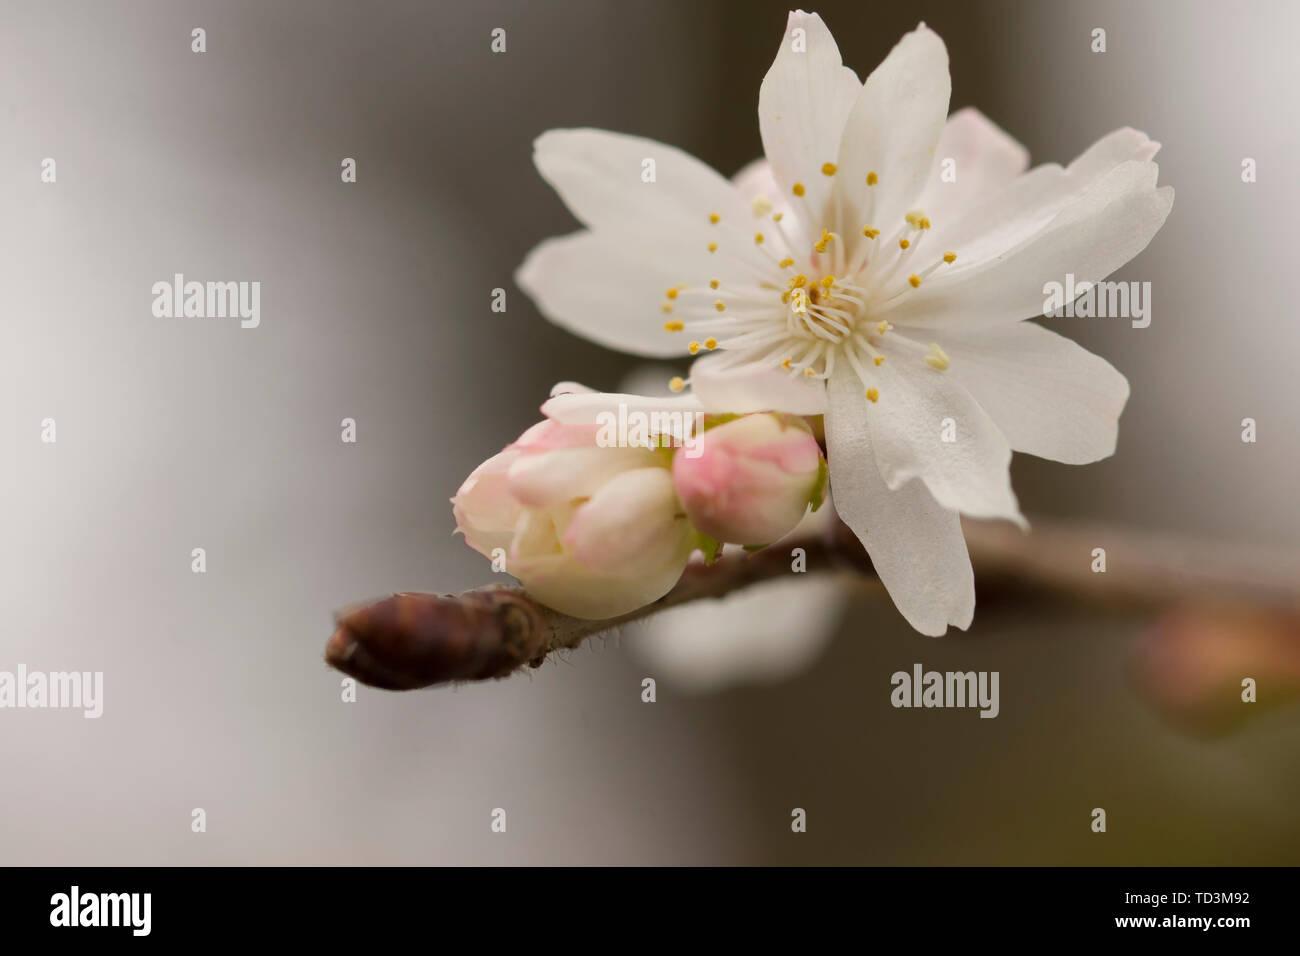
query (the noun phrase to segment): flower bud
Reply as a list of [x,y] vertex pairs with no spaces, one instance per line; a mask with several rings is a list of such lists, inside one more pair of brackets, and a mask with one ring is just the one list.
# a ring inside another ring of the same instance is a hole
[[481,465],[466,480],[452,502],[457,525],[471,547],[494,560],[494,565],[516,577],[534,598],[553,609],[578,617],[596,619],[624,614],[660,598],[677,582],[699,537],[679,505],[665,455],[649,448],[597,446],[594,427],[546,421],[528,430],[517,442]]
[[820,448],[805,421],[794,416],[764,413],[743,416],[708,429],[697,439],[696,455],[677,454],[672,465],[677,494],[694,526],[703,533],[720,541],[756,546],[767,545],[786,535],[798,524],[810,504],[819,507],[825,490],[826,471]]

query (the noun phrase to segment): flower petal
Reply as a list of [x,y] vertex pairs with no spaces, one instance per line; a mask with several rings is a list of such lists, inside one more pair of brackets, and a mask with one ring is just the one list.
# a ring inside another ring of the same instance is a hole
[[973,574],[957,512],[942,507],[919,480],[911,480],[897,490],[890,490],[878,473],[859,382],[849,369],[838,370],[829,383],[830,410],[825,419],[832,500],[839,515],[857,535],[870,555],[877,574],[900,612],[917,631],[930,636],[941,636],[950,624],[966,630],[973,617],[975,600]]
[[[838,171],[835,178],[842,233],[856,237],[865,223],[889,233],[903,224],[903,216],[914,206],[928,180],[947,114],[951,90],[947,51],[939,36],[922,24],[917,29],[905,35],[867,79],[849,115],[838,151]],[[868,186],[868,174],[876,173],[877,183]]]
[[736,414],[772,410],[802,415],[823,414],[826,406],[825,385],[820,381],[812,382],[801,376],[795,376],[779,368],[761,368],[730,365],[728,353],[714,353],[697,359],[691,366],[690,374],[692,390],[706,411]]
[[682,283],[683,275],[672,258],[646,254],[629,245],[586,230],[546,240],[532,250],[515,275],[516,284],[533,299],[541,313],[550,321],[600,345],[631,353],[657,357],[680,356],[687,353],[688,337],[665,330],[664,323],[672,316],[664,313],[665,291]]
[[[713,266],[727,256],[708,254],[708,243],[715,242],[728,254],[765,269],[771,266],[769,260],[753,245],[752,208],[730,181],[704,163],[677,148],[647,138],[593,129],[548,130],[534,142],[534,161],[542,176],[554,187],[574,215],[592,230],[640,239],[640,247],[654,249],[670,254],[684,248],[710,260],[706,265]],[[649,162],[653,160],[653,179],[648,182]]]
[[[898,490],[913,478],[921,478],[940,505],[979,518],[1004,518],[1026,526],[1011,486],[1009,471],[1011,448],[995,424],[953,375],[930,368],[919,355],[896,355],[873,372],[873,382],[878,382],[878,401],[869,404],[858,383],[856,395],[841,399],[846,403],[852,398],[866,414],[878,469],[889,489]],[[857,384],[857,377],[846,369],[843,374]]]
[[[777,54],[760,87],[758,113],[764,151],[783,197],[790,195],[795,182],[804,184],[806,208],[819,220],[831,190],[831,180],[821,172],[823,164],[835,162],[846,121],[862,86],[855,72],[843,65],[837,44],[819,15],[796,11],[789,14],[786,31]],[[819,230],[821,221],[806,224]]]
[[[935,223],[953,222],[967,208],[1003,189],[1026,170],[1029,160],[1028,151],[978,110],[969,106],[952,114],[945,124],[939,139],[930,176],[917,201],[917,206]],[[945,179],[945,163],[952,159],[952,175]]]
[[1029,322],[973,330],[944,330],[937,338],[953,362],[948,372],[966,388],[997,425],[1014,450],[1069,464],[1085,464],[1110,456],[1115,451],[1119,418],[1130,393],[1127,379],[1107,362],[1067,338]]
[[1077,283],[1100,281],[1141,252],[1166,220],[1174,198],[1171,187],[1156,188],[1157,166],[1149,162],[1124,162],[1099,179],[1084,195],[1061,210],[1040,230],[994,258],[962,266],[962,249],[956,249],[960,261],[950,270],[943,268],[916,290],[906,289],[879,310],[893,323],[934,328],[1013,322],[1044,313],[1045,283],[1065,281],[1067,274],[1073,274]]
[[547,418],[567,424],[582,425],[602,425],[603,416],[611,413],[617,416],[621,407],[629,413],[634,412],[646,414],[651,422],[655,421],[651,413],[660,412],[660,424],[671,420],[673,415],[691,414],[703,411],[703,407],[696,395],[688,394],[672,397],[652,397],[630,394],[584,391],[555,395],[541,406],[541,411]]

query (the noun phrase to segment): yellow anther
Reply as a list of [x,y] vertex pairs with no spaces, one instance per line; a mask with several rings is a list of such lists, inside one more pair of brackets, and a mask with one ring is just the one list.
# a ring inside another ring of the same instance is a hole
[[661,311],[665,314],[671,314],[673,311],[673,306],[669,303],[663,303],[661,306]]
[[807,293],[806,292],[808,301],[815,304],[819,301],[820,293],[818,287],[815,285],[808,288]]
[[805,188],[802,183],[796,182],[793,186],[792,191],[795,196],[802,197],[805,195]]
[[704,347],[708,350],[715,350],[718,346],[718,342],[716,338],[710,337],[704,341]]
[[931,343],[930,348],[930,352],[925,358],[926,364],[935,369],[941,371],[948,370],[950,363],[949,358],[937,343]]
[[781,363],[781,367],[787,370],[790,370],[792,362],[792,358],[785,358]]
[[866,390],[866,396],[872,403],[878,402],[879,396],[879,390],[873,387]]
[[712,279],[709,284],[711,289],[715,290],[718,289],[720,282],[716,279]]
[[718,246],[716,242],[710,242],[708,245],[708,252],[713,253],[717,251]]
[[684,326],[683,322],[676,320],[665,322],[663,328],[669,332],[678,332],[683,330]]
[[828,289],[832,287],[835,281],[835,277],[832,275],[826,275],[821,279],[821,284],[823,287]]
[[875,366],[879,367],[885,360],[885,356],[881,355],[878,355],[873,358],[873,362]]
[[788,291],[786,291],[781,294],[781,299],[783,304],[789,304],[791,297],[791,293]]
[[807,377],[811,377],[816,374],[814,370],[810,367],[804,367],[803,374]]
[[919,275],[914,274],[910,275],[908,280],[910,284],[913,288],[918,288],[921,284],[921,279]]
[[899,243],[900,249],[905,250],[910,247],[910,241],[905,238],[900,238]]
[[675,376],[669,380],[669,387],[672,392],[681,392],[685,386],[684,380],[680,376]]
[[824,239],[815,243],[814,246],[815,251],[820,254],[825,253],[828,245]]
[[957,257],[954,252],[946,252],[943,256],[943,261],[949,264],[953,263]]
[[909,212],[905,216],[906,223],[915,226],[918,218],[918,213],[914,212]]
[[783,213],[777,211],[772,217],[774,222],[778,222],[782,221],[783,217]]
[[795,261],[791,258],[788,257],[783,259],[778,263],[779,267],[783,269],[791,267]]
[[725,311],[725,301],[719,299],[714,302],[715,308],[719,313]]
[[826,162],[821,168],[822,173],[827,176],[833,176],[837,171],[837,167],[834,163]]
[[712,224],[718,224],[720,220],[720,216],[715,212],[709,214],[709,222]]
[[890,324],[886,321],[882,321],[877,324],[876,329],[877,333],[881,335],[885,334],[888,330]]
[[688,346],[688,350],[691,355],[697,355],[701,348],[701,343],[697,341],[691,341]]
[[926,217],[922,216],[918,221],[918,229],[927,230],[931,228],[931,221]]
[[798,274],[789,281],[790,288],[801,288],[805,286],[807,282],[807,277],[802,274]]
[[760,232],[756,232],[754,235],[754,241],[756,245],[761,245],[764,240],[764,235]]
[[879,181],[879,177],[874,171],[867,173],[866,182],[868,186],[875,186]]
[[880,230],[865,225],[862,230],[862,235],[870,239],[874,239],[880,234]]
[[764,195],[759,195],[752,200],[751,207],[753,215],[757,218],[761,218],[773,210],[773,206],[770,200]]
[[665,295],[669,300],[676,299],[678,295],[679,289],[674,287],[666,290]]

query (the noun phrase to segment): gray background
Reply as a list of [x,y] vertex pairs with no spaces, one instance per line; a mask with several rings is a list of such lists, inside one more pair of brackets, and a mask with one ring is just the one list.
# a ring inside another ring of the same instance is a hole
[[[510,278],[528,248],[574,222],[530,166],[530,141],[547,127],[592,125],[677,143],[728,174],[758,154],[756,91],[784,30],[785,7],[770,3],[5,2],[0,5],[0,534],[0,668],[103,670],[106,713],[0,710],[0,863],[700,863],[705,862],[1150,863],[1297,862],[1300,765],[1296,712],[1277,712],[1224,739],[1190,739],[1164,723],[1130,689],[1128,655],[1145,622],[1049,607],[980,606],[972,630],[935,642],[911,634],[886,602],[859,599],[815,667],[785,684],[686,698],[662,681],[656,706],[640,703],[641,667],[612,639],[504,683],[399,695],[363,689],[355,705],[340,702],[340,678],[319,659],[335,607],[400,589],[455,590],[487,582],[488,564],[453,537],[448,498],[471,469],[533,422],[551,383],[568,378],[611,389],[635,365],[546,324]],[[1296,543],[1297,327],[1287,281],[1295,271],[1296,25],[1292,3],[828,3],[818,7],[861,77],[921,18],[950,46],[956,107],[975,104],[1028,146],[1035,161],[1067,161],[1108,130],[1132,124],[1162,141],[1161,181],[1178,189],[1173,215],[1150,249],[1116,276],[1155,285],[1152,327],[1080,320],[1062,330],[1111,360],[1134,384],[1115,459],[1082,469],[1017,458],[1013,476],[1026,511],[1109,519],[1270,544]],[[891,710],[887,675],[918,660],[930,667],[1001,670],[1002,716]],[[262,325],[152,317],[150,285],[179,271],[192,278],[262,281]],[[1091,807],[1108,807],[1111,832],[1098,838],[1087,827]],[[809,833],[788,832],[792,806],[809,809]],[[1242,417],[1259,420],[1259,444],[1239,442]],[[342,157],[358,159],[359,183],[338,182]],[[41,158],[58,160],[58,185],[39,183]],[[1259,183],[1240,183],[1241,157],[1258,159]],[[488,831],[492,807],[508,809],[508,834]],[[1108,29],[1108,53],[1088,52],[1092,27]],[[339,443],[343,416],[358,420],[358,444]],[[510,290],[506,315],[488,310],[495,286]],[[208,573],[190,573],[191,548],[207,548]],[[44,417],[58,419],[57,445],[39,442]],[[508,29],[508,53],[488,51],[495,26]],[[190,53],[192,27],[206,28],[208,53]],[[190,832],[191,808],[207,810],[208,833]]]

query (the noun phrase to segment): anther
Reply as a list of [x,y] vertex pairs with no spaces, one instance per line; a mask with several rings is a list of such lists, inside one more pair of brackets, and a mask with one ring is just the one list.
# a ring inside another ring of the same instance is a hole
[[680,376],[673,376],[669,382],[669,387],[672,392],[681,392],[685,387],[685,382]]
[[669,332],[678,332],[683,330],[684,326],[683,322],[677,320],[673,320],[668,322],[664,323],[663,328]]
[[879,396],[879,390],[873,387],[866,390],[866,396],[872,403],[878,402]]
[[866,182],[868,186],[875,186],[879,181],[879,177],[874,171],[867,173]]
[[950,363],[949,358],[937,343],[931,343],[930,347],[930,351],[925,358],[926,364],[935,369],[941,371],[948,370]]
[[802,197],[805,195],[805,188],[802,183],[796,182],[793,186],[792,191],[795,196]]
[[822,173],[827,176],[833,176],[837,171],[837,167],[834,163],[826,162],[821,168]]

